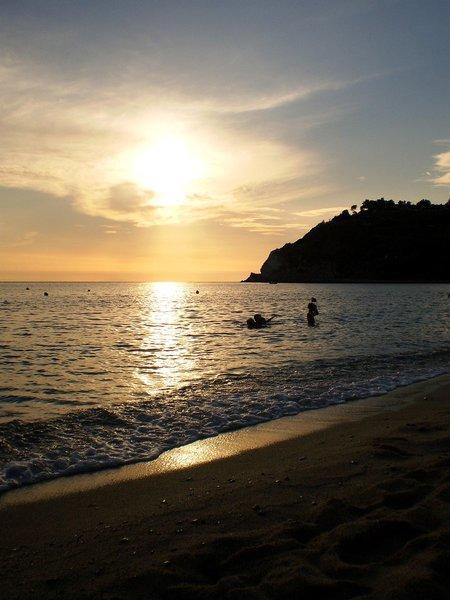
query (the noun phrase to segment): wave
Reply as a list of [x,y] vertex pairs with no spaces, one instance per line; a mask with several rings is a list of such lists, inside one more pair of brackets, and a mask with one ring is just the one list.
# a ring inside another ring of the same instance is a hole
[[0,492],[45,480],[154,459],[166,450],[221,433],[308,410],[384,393],[397,387],[442,374],[450,371],[450,348],[444,348],[429,354],[382,355],[378,356],[315,360],[299,363],[292,362],[282,367],[255,370],[230,374],[218,374],[211,380],[204,380],[171,393],[134,402],[75,411],[60,417],[42,421],[27,422],[15,420],[0,425]]

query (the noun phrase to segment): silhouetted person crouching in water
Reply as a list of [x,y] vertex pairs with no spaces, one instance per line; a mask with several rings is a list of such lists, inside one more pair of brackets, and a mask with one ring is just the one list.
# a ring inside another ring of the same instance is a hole
[[271,321],[274,317],[276,315],[271,315],[273,316],[268,319],[264,318],[261,314],[255,314],[253,318],[251,318],[247,319],[247,327],[250,329],[256,329],[266,327]]
[[308,304],[307,322],[310,327],[315,326],[315,318],[319,313],[316,303],[318,301],[313,297],[309,303]]

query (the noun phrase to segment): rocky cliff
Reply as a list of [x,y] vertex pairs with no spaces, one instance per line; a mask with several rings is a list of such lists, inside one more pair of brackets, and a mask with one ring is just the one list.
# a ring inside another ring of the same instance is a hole
[[416,204],[401,201],[397,203],[382,198],[377,200],[365,200],[358,211],[354,205],[349,213],[348,209],[329,221],[318,224],[299,240],[272,251],[262,266],[259,274],[251,273],[245,282],[450,282],[450,203],[433,205],[429,200],[422,200]]

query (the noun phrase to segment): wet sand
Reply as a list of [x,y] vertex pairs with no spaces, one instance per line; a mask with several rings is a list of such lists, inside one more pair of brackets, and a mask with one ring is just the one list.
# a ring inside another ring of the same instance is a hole
[[400,389],[386,396],[316,411],[196,443],[167,453],[154,462],[90,476],[76,477],[7,494],[0,501],[0,557],[2,568],[0,595],[5,598],[333,598],[448,598],[450,581],[450,376],[446,376]]

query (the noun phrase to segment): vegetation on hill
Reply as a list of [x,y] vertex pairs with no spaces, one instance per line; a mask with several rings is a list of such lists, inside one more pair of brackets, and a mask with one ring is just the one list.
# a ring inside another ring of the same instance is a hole
[[416,204],[404,201],[396,202],[382,198],[375,200],[364,200],[358,212],[356,204],[327,222],[321,222],[300,239],[272,251],[262,266],[260,274],[253,273],[244,281],[251,282],[419,282],[450,282],[450,200],[445,204],[433,204],[425,198]]

